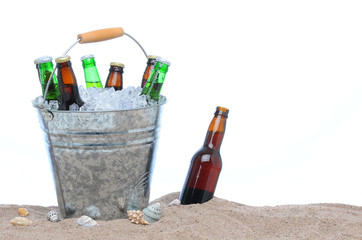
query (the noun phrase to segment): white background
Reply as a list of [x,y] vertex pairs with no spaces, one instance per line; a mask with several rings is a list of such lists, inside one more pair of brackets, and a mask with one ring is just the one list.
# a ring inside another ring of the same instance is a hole
[[[268,205],[320,203],[342,203],[362,206],[362,15],[362,3],[358,1],[180,1],[24,1],[1,2],[0,11],[1,32],[0,59],[1,70],[0,189],[0,204],[18,204],[57,205],[56,196],[42,134],[35,110],[30,101],[40,95],[41,90],[33,60],[42,55],[60,56],[75,40],[78,33],[110,27],[122,27],[140,42],[148,53],[161,56],[172,62],[161,92],[169,98],[164,110],[156,164],[151,189],[151,200],[182,189],[192,155],[201,147],[215,108],[219,105],[230,109],[226,132],[221,149],[223,165],[215,196],[253,206]],[[133,41],[125,37],[99,43],[78,45],[69,53],[79,85],[84,85],[80,56],[90,53],[95,54],[99,72],[104,84],[111,60],[125,63],[124,86],[138,86],[147,62],[142,52]]]

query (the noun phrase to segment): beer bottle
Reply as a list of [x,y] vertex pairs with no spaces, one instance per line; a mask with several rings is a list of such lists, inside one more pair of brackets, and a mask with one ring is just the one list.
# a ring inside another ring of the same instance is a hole
[[69,106],[75,103],[80,107],[83,106],[84,102],[80,97],[76,78],[74,74],[70,60],[70,56],[66,55],[67,56],[62,56],[55,59],[58,68],[57,73],[59,79],[60,95],[60,103],[59,110],[69,110]]
[[[53,60],[52,57],[48,56],[42,56],[44,57],[40,57],[35,61],[38,69],[38,76],[39,76],[42,89],[42,93],[44,97],[45,90],[49,80],[50,76],[53,72],[54,68],[52,60]],[[59,98],[60,92],[57,78],[54,74],[49,85],[49,86],[46,98],[46,100],[58,100]]]
[[142,91],[142,94],[147,95],[149,95],[151,99],[158,101],[160,97],[160,94],[166,74],[170,65],[170,62],[166,60],[161,58],[157,58],[156,61],[154,68],[145,85]]
[[105,88],[108,88],[112,87],[116,90],[122,90],[123,88],[123,74],[124,64],[117,62],[111,62],[110,65],[109,73],[105,84]]
[[87,88],[91,87],[102,88],[103,88],[99,75],[95,62],[94,57],[96,57],[92,54],[90,54],[82,57],[81,58],[84,74],[86,85]]
[[141,84],[141,86],[143,89],[153,69],[156,62],[156,60],[157,56],[153,55],[149,55],[148,58],[147,65],[145,70],[143,76]]
[[222,166],[221,156],[219,151],[224,135],[229,109],[218,106],[210,124],[208,130],[203,147],[193,156],[191,163],[180,198],[181,204],[186,204],[203,203],[208,201],[213,198],[214,193],[218,179]]

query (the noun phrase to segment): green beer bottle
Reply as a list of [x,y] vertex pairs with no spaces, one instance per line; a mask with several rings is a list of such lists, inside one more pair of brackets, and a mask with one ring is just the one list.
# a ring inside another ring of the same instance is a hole
[[94,57],[96,57],[92,54],[88,54],[90,55],[86,55],[81,58],[82,64],[84,71],[84,75],[87,89],[88,88],[90,87],[103,88],[99,75],[95,62]]
[[[39,73],[42,90],[43,96],[50,77],[54,69],[52,61],[52,57],[48,56],[44,56],[37,59],[37,63],[39,64]],[[48,90],[46,98],[48,100],[58,100],[60,95],[60,92],[57,78],[55,74],[52,77]]]
[[166,60],[161,58],[156,58],[156,63],[152,72],[147,81],[147,82],[144,87],[141,94],[148,95],[149,95],[151,99],[158,101],[160,97],[160,94],[169,65],[170,67],[170,62]]

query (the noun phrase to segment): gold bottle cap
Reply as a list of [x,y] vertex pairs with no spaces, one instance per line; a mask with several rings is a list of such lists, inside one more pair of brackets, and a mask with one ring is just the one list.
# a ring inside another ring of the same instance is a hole
[[155,55],[148,55],[148,57],[146,58],[151,59],[157,59],[159,57]]
[[70,59],[70,56],[66,55],[65,56],[61,56],[56,58],[55,61],[57,63],[62,63],[70,61],[71,57]]
[[125,67],[124,64],[117,62],[112,62],[111,61],[110,66],[116,66],[124,68]]

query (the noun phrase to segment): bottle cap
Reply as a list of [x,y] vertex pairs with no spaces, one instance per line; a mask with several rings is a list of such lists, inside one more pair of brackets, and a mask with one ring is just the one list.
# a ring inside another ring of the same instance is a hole
[[164,59],[160,57],[159,57],[155,60],[158,62],[160,62],[169,66],[170,66],[170,62],[165,59]]
[[82,61],[89,58],[94,58],[96,57],[92,54],[88,54],[86,55],[85,55],[81,57],[81,61]]
[[116,66],[124,68],[125,67],[124,64],[117,62],[112,62],[111,61],[110,66]]
[[217,106],[215,113],[215,115],[222,115],[227,118],[228,117],[229,109],[225,108],[226,107]]
[[159,57],[155,55],[148,55],[148,57],[146,58],[151,59],[157,59]]
[[44,56],[40,57],[34,60],[34,63],[37,64],[50,62],[54,59],[50,56]]
[[70,61],[71,57],[70,59],[70,56],[67,55],[63,56],[65,55],[58,57],[55,59],[56,64],[57,63],[62,63]]

